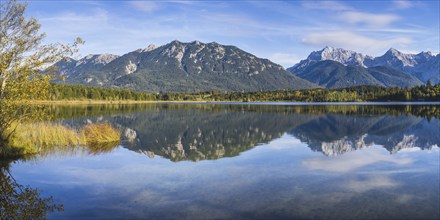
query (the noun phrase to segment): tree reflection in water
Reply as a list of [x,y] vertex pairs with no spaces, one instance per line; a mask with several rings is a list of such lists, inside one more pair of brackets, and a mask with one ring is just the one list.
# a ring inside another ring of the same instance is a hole
[[41,197],[39,190],[19,184],[14,178],[9,171],[9,164],[0,163],[0,219],[45,219],[48,212],[63,211],[64,205],[54,204],[52,197],[45,198]]

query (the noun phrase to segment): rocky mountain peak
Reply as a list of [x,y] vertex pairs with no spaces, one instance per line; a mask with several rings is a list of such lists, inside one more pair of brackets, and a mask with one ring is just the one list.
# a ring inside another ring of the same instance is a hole
[[387,54],[395,55],[399,55],[403,53],[394,48],[390,48],[386,53]]
[[189,44],[198,45],[203,44],[199,41],[197,40],[194,41]]
[[162,49],[161,55],[165,55],[169,57],[173,57],[177,59],[180,62],[182,62],[182,59],[187,46],[187,44],[185,44],[179,41],[175,40],[168,44],[161,47]]
[[326,47],[319,51],[314,51],[308,56],[306,60],[302,60],[299,64],[298,66],[306,66],[303,64],[311,63],[319,61],[330,60],[342,63],[344,65],[353,65],[364,66],[365,68],[364,62],[366,59],[370,59],[372,58],[368,56],[364,56],[363,54],[355,52],[350,50],[346,50],[341,48],[336,48],[328,46],[326,46]]
[[95,64],[104,64],[104,65],[109,63],[120,56],[116,55],[106,53],[103,53],[105,54],[101,54],[97,56],[96,57],[93,61]]
[[116,55],[110,54],[104,53],[106,54],[90,54],[79,60],[78,59],[77,66],[89,63],[96,64],[100,64],[105,65],[109,63],[120,56]]
[[184,43],[177,40],[175,40],[171,42],[167,45],[180,45]]
[[340,52],[341,51],[346,51],[340,48],[336,48],[328,46],[327,46],[322,49],[323,50],[317,51],[322,55],[328,55]]
[[374,65],[377,66],[381,65],[394,67],[398,67],[401,69],[408,66],[411,67],[415,66],[417,63],[416,59],[414,54],[407,54],[393,48],[390,48],[384,55],[375,59],[375,61]]
[[430,61],[429,60],[434,57],[430,51],[426,52],[423,51],[415,55],[415,58],[418,63]]
[[145,52],[148,52],[153,50],[159,47],[155,46],[157,45],[151,44],[149,45],[147,46],[149,47],[143,48],[137,50],[135,51],[141,53]]

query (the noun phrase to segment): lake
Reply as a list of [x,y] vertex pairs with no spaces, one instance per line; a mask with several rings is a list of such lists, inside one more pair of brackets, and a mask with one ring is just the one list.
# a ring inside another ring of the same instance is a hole
[[400,103],[386,104],[294,104],[282,103],[186,104],[159,103],[155,104],[129,105],[52,106],[47,109],[53,116],[52,120],[70,127],[80,127],[89,123],[108,122],[121,131],[122,139],[118,146],[99,151],[93,151],[82,148],[52,150],[30,158],[13,161],[2,161],[1,165],[17,183],[40,191],[42,197],[52,196],[53,203],[65,206],[63,211],[46,213],[49,219],[402,219],[440,219],[440,191],[440,103],[404,104]]

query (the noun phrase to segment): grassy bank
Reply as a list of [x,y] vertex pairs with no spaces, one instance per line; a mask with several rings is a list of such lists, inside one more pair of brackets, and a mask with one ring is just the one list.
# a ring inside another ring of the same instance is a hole
[[61,151],[80,146],[86,147],[92,152],[107,151],[116,147],[120,140],[120,132],[109,124],[89,124],[80,129],[69,128],[60,124],[55,124],[44,122],[37,122],[33,123],[14,124],[11,129],[15,128],[15,132],[10,138],[7,145],[0,148],[0,156],[5,157],[12,157],[54,151]]

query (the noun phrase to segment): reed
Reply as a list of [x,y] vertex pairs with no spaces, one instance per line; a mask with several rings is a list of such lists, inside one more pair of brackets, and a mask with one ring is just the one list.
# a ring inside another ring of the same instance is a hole
[[85,126],[81,129],[75,129],[59,124],[55,124],[44,122],[36,122],[34,123],[30,123],[16,124],[10,127],[16,127],[13,135],[8,141],[8,146],[0,149],[0,156],[11,155],[20,155],[33,154],[43,152],[58,151],[69,151],[76,147],[80,146],[89,148],[89,152],[93,153],[109,151],[119,144],[120,136],[120,132],[111,125],[107,123],[97,124],[90,124]]
[[120,134],[119,130],[115,129],[111,124],[107,123],[102,123],[98,124],[89,124],[83,127],[82,132],[84,135],[86,139],[87,144],[107,143],[110,142],[118,142],[120,139]]
[[31,123],[15,124],[16,128],[15,132],[8,142],[11,148],[21,149],[22,154],[32,154],[55,147],[65,147],[78,145],[84,142],[84,138],[79,135],[77,131],[71,128],[66,127],[59,124],[53,124],[41,122]]

